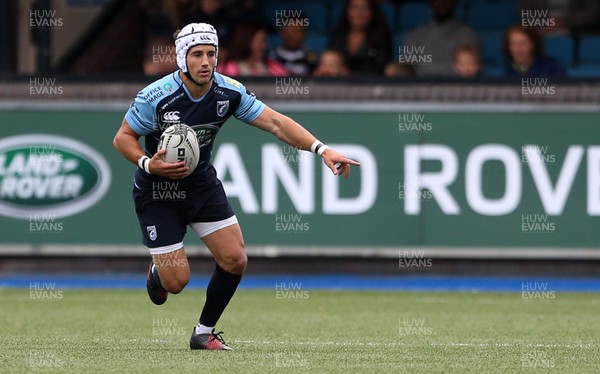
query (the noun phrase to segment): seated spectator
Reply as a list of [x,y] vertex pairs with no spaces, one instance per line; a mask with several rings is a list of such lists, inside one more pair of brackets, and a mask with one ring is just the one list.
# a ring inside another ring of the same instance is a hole
[[168,0],[140,0],[140,6],[142,11],[144,28],[147,40],[152,40],[156,38],[171,38],[174,31],[182,28],[185,24],[184,22],[187,15],[196,11],[198,4],[194,1]]
[[384,70],[384,75],[387,77],[409,77],[414,76],[414,71],[412,66],[393,61],[387,64]]
[[289,76],[289,73],[282,64],[277,61],[270,58],[266,57],[267,47],[267,31],[265,27],[257,24],[247,23],[242,23],[235,28],[230,38],[229,51],[229,58],[227,62],[217,64],[217,71],[223,74],[231,76],[269,76],[282,77]]
[[169,55],[175,53],[173,42],[173,33],[185,25],[184,20],[187,14],[196,10],[197,4],[192,1],[170,0],[140,0],[140,6],[142,13],[142,18],[145,39],[143,69],[144,74],[154,76],[167,74],[170,72],[177,70],[176,62],[173,64]]
[[600,1],[596,0],[521,0],[520,7],[520,15],[523,20],[522,26],[529,26],[534,28],[545,34],[566,34],[581,35],[595,33],[599,32],[600,20]]
[[334,50],[329,49],[324,51],[321,55],[318,65],[314,71],[313,75],[317,77],[337,77],[346,76],[349,74],[349,70],[347,66],[345,61],[344,56],[340,51]]
[[184,19],[184,24],[195,23],[207,23],[213,25],[217,31],[219,38],[219,59],[223,61],[227,60],[227,51],[226,46],[228,45],[229,37],[232,26],[234,23],[228,10],[223,5],[223,0],[196,0],[198,9]]
[[481,62],[481,58],[479,50],[476,46],[471,46],[467,45],[459,47],[455,50],[453,66],[457,76],[464,78],[475,78],[479,76],[482,68]]
[[289,17],[284,24],[289,25],[280,28],[279,33],[282,39],[282,44],[270,50],[269,56],[279,62],[292,74],[305,76],[310,75],[316,64],[317,60],[317,55],[313,52],[303,47],[306,34],[306,27],[303,26],[305,20],[300,17]]
[[[412,63],[416,75],[420,77],[447,77],[455,75],[453,64],[455,50],[459,47],[466,45],[479,45],[478,36],[470,27],[456,17],[457,0],[429,0],[433,19],[425,24],[409,31],[405,38],[403,47],[413,55],[417,54],[415,62],[427,57],[427,63]],[[406,60],[410,62],[411,58]]]
[[150,76],[163,76],[178,70],[174,45],[173,42],[173,38],[155,38],[146,45],[144,56],[143,69],[144,74]]
[[340,20],[329,42],[329,48],[337,50],[344,55],[351,73],[356,74],[383,74],[386,63],[390,61],[392,49],[391,32],[387,25],[385,17],[375,0],[346,0]]
[[504,76],[509,77],[538,77],[542,78],[549,77],[562,77],[566,76],[566,71],[552,58],[544,55],[543,46],[543,38],[537,31],[529,28],[523,28],[519,26],[513,26],[506,31],[504,39],[504,50],[507,60],[507,65],[505,71]]

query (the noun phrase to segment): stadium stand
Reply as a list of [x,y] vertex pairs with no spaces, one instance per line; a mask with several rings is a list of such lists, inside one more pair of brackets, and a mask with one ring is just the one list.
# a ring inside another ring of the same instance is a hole
[[485,1],[471,4],[468,9],[467,23],[476,30],[480,31],[489,30],[503,30],[512,25],[518,23],[517,16],[516,4],[512,2],[489,2]]
[[544,38],[545,46],[545,50],[547,54],[556,59],[566,68],[570,68],[574,66],[575,52],[575,42],[573,38],[569,36],[548,36]]
[[427,2],[409,2],[401,5],[398,14],[397,22],[397,26],[399,30],[404,31],[409,30],[426,22],[430,19],[430,11],[429,6]]

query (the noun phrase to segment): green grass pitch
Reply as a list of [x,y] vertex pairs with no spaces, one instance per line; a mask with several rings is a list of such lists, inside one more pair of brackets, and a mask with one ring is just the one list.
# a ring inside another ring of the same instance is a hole
[[523,301],[521,293],[475,293],[308,291],[296,299],[278,299],[274,290],[239,290],[217,327],[225,331],[224,338],[236,351],[230,352],[189,351],[188,341],[203,302],[203,290],[187,290],[179,295],[171,295],[168,303],[158,308],[149,302],[144,290],[65,290],[41,297],[25,289],[2,289],[0,293],[0,372],[137,373],[190,373],[209,372],[232,373],[487,373],[491,372],[514,373],[595,373],[600,372],[600,294],[556,293],[553,299]]

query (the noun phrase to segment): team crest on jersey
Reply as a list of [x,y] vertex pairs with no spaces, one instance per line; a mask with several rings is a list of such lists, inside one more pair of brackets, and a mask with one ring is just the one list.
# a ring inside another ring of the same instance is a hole
[[229,107],[229,100],[225,100],[221,101],[217,101],[217,113],[220,117],[224,117],[228,111]]
[[155,241],[157,238],[157,233],[156,226],[147,226],[147,229],[148,235],[151,241]]

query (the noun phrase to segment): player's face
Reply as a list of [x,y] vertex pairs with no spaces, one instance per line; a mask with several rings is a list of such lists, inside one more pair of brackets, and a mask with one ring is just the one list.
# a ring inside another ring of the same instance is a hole
[[190,49],[187,56],[187,62],[188,70],[193,79],[199,84],[208,84],[211,79],[212,73],[216,63],[216,48],[211,45],[197,45]]

